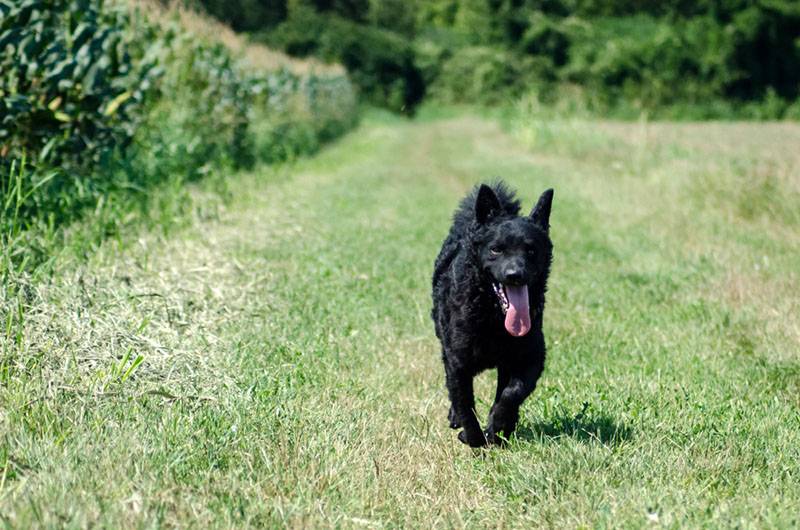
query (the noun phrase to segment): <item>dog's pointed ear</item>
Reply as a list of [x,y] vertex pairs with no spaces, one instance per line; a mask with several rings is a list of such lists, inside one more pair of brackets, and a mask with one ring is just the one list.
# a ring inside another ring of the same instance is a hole
[[500,213],[501,209],[500,201],[492,188],[483,183],[478,190],[475,205],[475,213],[476,219],[479,223],[483,224],[492,217]]
[[531,213],[530,216],[535,223],[546,231],[549,231],[549,221],[554,190],[551,188],[543,192]]

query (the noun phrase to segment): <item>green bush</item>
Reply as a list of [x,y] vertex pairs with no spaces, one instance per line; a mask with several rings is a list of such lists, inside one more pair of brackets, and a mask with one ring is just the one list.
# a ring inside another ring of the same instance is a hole
[[136,56],[135,36],[127,30],[125,11],[118,9],[102,9],[102,2],[47,1],[26,0],[18,3],[0,2],[0,48],[4,52],[0,57],[0,136],[5,157],[25,151],[35,163],[43,162],[66,167],[80,167],[88,163],[97,163],[104,155],[130,140],[135,111],[146,97],[147,89],[158,75],[154,63]]
[[424,96],[424,86],[420,72],[414,63],[413,47],[399,35],[378,28],[360,25],[334,15],[323,16],[310,9],[298,9],[290,12],[288,19],[272,31],[261,33],[255,38],[269,45],[280,48],[290,54],[302,57],[312,55],[329,62],[338,62],[346,67],[353,82],[358,87],[363,100],[398,111],[411,110]]
[[552,81],[552,66],[547,59],[522,56],[505,51],[501,49],[482,46],[472,46],[456,50],[451,57],[444,61],[440,71],[430,87],[431,95],[441,101],[452,103],[473,103],[492,104],[506,102],[518,97],[527,91],[545,86]]
[[515,46],[526,54],[548,58],[556,66],[563,66],[569,61],[570,36],[566,30],[571,26],[539,11],[535,11],[529,15],[526,26]]
[[287,9],[286,0],[201,0],[197,2],[210,14],[238,32],[254,31],[269,27],[273,27],[285,19]]
[[252,108],[254,148],[255,154],[262,162],[274,162],[288,160],[314,152],[321,144],[338,136],[354,125],[357,114],[354,110],[357,104],[355,93],[344,78],[319,78],[314,76],[300,78],[287,71],[283,71],[270,78],[267,85],[256,84],[257,102]]
[[[434,94],[450,100],[456,91],[452,78],[439,79],[439,75],[463,70],[459,64],[465,56],[476,55],[475,46],[495,49],[511,55],[512,59],[498,58],[498,53],[481,55],[490,65],[476,64],[470,75],[506,78],[507,84],[495,84],[502,91],[494,96],[472,91],[479,102],[503,100],[529,79],[510,79],[509,72],[528,69],[532,64],[538,78],[557,77],[562,83],[582,85],[598,110],[648,111],[685,108],[699,109],[703,102],[726,100],[734,113],[766,100],[771,91],[785,101],[797,100],[800,83],[800,49],[795,42],[800,31],[800,5],[794,0],[771,0],[767,2],[670,1],[592,0],[441,0],[402,2],[395,0],[276,0],[270,4],[274,16],[259,26],[261,37],[295,55],[312,55],[344,62],[368,100],[391,108],[410,107],[429,86]],[[263,6],[237,0],[236,4],[250,13],[252,21],[263,19]],[[214,13],[221,13],[217,2],[202,0]],[[772,116],[778,107],[769,104],[764,112]],[[403,39],[412,40],[410,59]],[[720,107],[715,103],[708,107],[712,114]],[[507,69],[498,68],[498,61],[509,65]],[[470,77],[467,81],[471,88],[477,82]],[[229,18],[235,9],[219,16]],[[525,57],[535,58],[527,65]]]
[[570,61],[561,73],[563,79],[586,87],[595,94],[599,94],[605,103],[611,105],[624,100],[638,107],[647,109],[680,101],[692,101],[712,97],[720,88],[713,83],[713,62],[715,58],[706,52],[704,46],[715,37],[708,32],[705,39],[688,40],[687,35],[675,26],[646,16],[625,19],[600,19],[589,25],[573,25],[567,29],[571,42]]
[[163,75],[154,89],[154,96],[145,121],[139,129],[132,155],[135,161],[149,160],[141,173],[159,178],[172,174],[178,174],[189,180],[196,180],[221,164],[237,168],[250,166],[254,162],[249,127],[248,111],[252,99],[246,75],[227,49],[219,44],[207,44],[181,31],[179,26],[173,25],[151,46],[150,53],[158,57],[159,63],[165,66]]
[[[313,55],[345,64],[364,95],[371,102],[391,108],[412,107],[429,88],[436,97],[481,103],[503,101],[526,82],[542,93],[541,80],[557,79],[562,86],[581,85],[587,98],[586,108],[627,115],[645,112],[672,115],[686,108],[692,116],[780,116],[789,105],[775,105],[773,94],[788,104],[800,98],[800,4],[797,0],[733,1],[705,0],[425,0],[270,0],[271,19],[261,24],[265,4],[236,0],[225,10],[217,0],[201,0],[224,19],[247,16],[262,38],[297,56]],[[466,74],[466,93],[462,95],[453,72]],[[500,92],[492,96],[474,87],[496,87]],[[468,69],[465,59],[487,60]]]
[[[244,67],[227,47],[191,36],[178,22],[155,24],[122,3],[100,0],[28,0],[12,3],[0,0],[0,200],[0,243],[10,244],[24,228],[36,226],[51,231],[81,215],[88,206],[97,209],[113,203],[146,204],[153,186],[169,183],[173,186],[201,178],[219,167],[243,168],[258,161],[282,160],[310,152],[355,124],[357,111],[354,88],[343,74],[295,74],[285,70],[260,71]],[[268,150],[258,133],[266,129],[273,131]],[[112,214],[107,231],[114,232]],[[111,201],[113,195],[127,199]]]
[[507,40],[527,53],[545,56],[553,60],[562,81],[583,86],[604,111],[620,107],[657,112],[674,112],[677,108],[698,109],[707,104],[707,115],[721,116],[716,112],[724,106],[723,114],[780,118],[788,105],[775,105],[776,96],[785,102],[796,100],[800,94],[800,48],[797,44],[800,33],[800,4],[787,0],[778,0],[754,4],[746,2],[633,2],[626,0],[607,2],[557,0],[532,6],[522,5],[510,14],[498,9],[496,15],[521,24],[515,32],[506,33]]
[[62,169],[39,186],[20,207],[22,219],[43,212],[53,217],[53,222],[60,222],[107,190],[110,182],[92,175],[94,169],[108,164],[128,147],[142,118],[152,87],[158,80],[161,71],[153,57],[145,55],[129,25],[126,11],[97,0],[80,2],[68,0],[0,2],[0,100],[0,143],[3,171],[8,171],[11,161],[25,157],[34,176],[37,169],[57,168]]

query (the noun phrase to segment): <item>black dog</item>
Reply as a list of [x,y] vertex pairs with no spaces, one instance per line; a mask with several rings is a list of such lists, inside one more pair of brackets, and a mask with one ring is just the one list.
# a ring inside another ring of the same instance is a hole
[[[546,285],[552,259],[552,244],[549,237],[549,222],[553,190],[544,191],[529,217],[519,217],[520,203],[502,182],[492,186],[480,185],[464,198],[454,216],[454,222],[435,263],[433,278],[433,318],[437,336],[440,340],[451,406],[448,419],[452,428],[463,427],[458,439],[473,447],[499,443],[514,431],[519,417],[519,407],[534,389],[544,367],[545,347],[542,324]],[[497,390],[485,432],[481,429],[474,410],[473,377],[480,372],[494,366],[498,371]]]

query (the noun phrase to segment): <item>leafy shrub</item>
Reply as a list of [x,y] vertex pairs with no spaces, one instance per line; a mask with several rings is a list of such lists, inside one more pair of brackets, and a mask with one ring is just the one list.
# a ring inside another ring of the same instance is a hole
[[205,43],[180,30],[179,26],[173,24],[152,46],[149,52],[159,58],[160,64],[168,65],[157,86],[147,117],[136,138],[135,155],[146,154],[146,159],[154,161],[140,173],[159,177],[169,174],[179,174],[189,180],[199,179],[221,163],[237,168],[250,166],[254,162],[248,129],[249,125],[248,110],[252,99],[245,73],[223,45],[216,43]]
[[496,48],[481,46],[474,46],[458,49],[452,56],[444,62],[440,72],[433,82],[430,90],[433,97],[445,102],[453,103],[472,102],[487,104],[498,103],[518,97],[526,91],[548,83],[552,78],[552,67],[548,59],[521,56]]
[[354,91],[343,78],[318,78],[314,76],[301,78],[287,71],[282,71],[271,77],[264,86],[259,83],[253,86],[258,94],[257,103],[252,106],[254,131],[255,153],[261,161],[270,162],[290,160],[303,155],[312,153],[323,143],[340,135],[354,124],[356,115],[354,111],[357,104]]
[[285,19],[287,10],[286,2],[271,0],[266,2],[262,0],[203,0],[199,2],[207,12],[238,32],[247,31],[254,31],[269,27],[273,27]]
[[288,19],[272,31],[259,34],[257,38],[290,54],[302,57],[312,55],[330,62],[338,62],[345,66],[364,99],[374,104],[396,110],[411,110],[424,96],[424,87],[420,72],[414,63],[413,49],[407,41],[398,35],[378,28],[360,25],[333,15],[323,16],[309,9],[291,10]]
[[800,12],[800,5],[794,0],[774,0],[767,2],[760,2],[755,5],[745,5],[745,9],[731,10],[724,14],[730,17],[729,32],[732,38],[732,49],[728,58],[728,65],[731,71],[738,75],[725,86],[725,95],[739,99],[758,99],[765,96],[771,87],[779,97],[795,100],[800,94]]
[[[779,117],[785,111],[770,98],[771,92],[788,104],[800,97],[800,4],[795,0],[770,0],[761,2],[705,0],[422,0],[269,0],[275,18],[258,26],[265,4],[243,0],[234,0],[222,18],[242,15],[237,9],[246,10],[263,38],[298,56],[314,55],[343,62],[369,101],[391,108],[410,107],[426,89],[449,101],[459,92],[450,73],[457,70],[467,74],[468,92],[480,103],[503,100],[521,84],[530,83],[529,64],[534,70],[533,79],[557,77],[561,85],[581,85],[585,90],[587,106],[602,112],[679,114],[684,108],[693,116],[753,115],[753,106],[764,106],[756,115]],[[472,75],[484,76],[484,64],[467,71],[463,59],[469,55],[489,61],[490,78],[506,79],[507,84],[493,84],[502,91],[494,97],[472,89],[476,82]],[[507,59],[491,53],[477,56],[474,47],[498,50],[511,56]],[[217,0],[201,0],[217,14],[223,9]],[[522,79],[512,79],[515,70],[522,74]],[[406,41],[411,41],[410,54],[405,48]],[[543,92],[537,80],[533,89]]]
[[156,61],[143,56],[134,34],[129,30],[125,9],[106,6],[100,1],[53,0],[49,1],[26,0],[20,3],[0,3],[0,50],[0,148],[4,169],[8,169],[10,161],[25,156],[32,171],[38,168],[57,167],[63,170],[42,184],[21,207],[21,217],[28,217],[40,211],[55,215],[56,222],[105,191],[107,182],[90,177],[93,168],[106,164],[129,145],[142,115],[144,103],[160,74]]
[[550,59],[555,66],[562,66],[566,64],[569,57],[570,37],[566,30],[569,26],[539,11],[535,11],[528,17],[527,27],[522,33],[516,45],[526,54],[545,57]]
[[103,155],[131,139],[133,111],[144,99],[147,87],[157,75],[154,63],[135,59],[130,52],[133,36],[125,30],[125,13],[118,9],[101,9],[101,2],[49,1],[26,0],[20,3],[0,3],[0,47],[4,52],[0,57],[1,82],[0,87],[0,136],[5,156],[24,151],[36,161],[70,167],[98,161]]
[[369,12],[368,15],[370,23],[375,26],[398,33],[409,38],[413,38],[416,32],[417,26],[417,14],[418,2],[414,0],[370,0]]
[[779,0],[755,4],[744,2],[633,2],[626,0],[610,2],[575,2],[558,0],[540,4],[531,12],[524,6],[508,17],[524,20],[521,38],[509,38],[526,52],[550,57],[558,68],[559,77],[564,81],[583,86],[605,110],[621,107],[673,114],[678,108],[693,109],[691,113],[712,116],[735,115],[780,118],[787,105],[777,105],[775,95],[784,102],[795,100],[800,94],[800,50],[796,40],[800,32],[800,9],[795,1]]
[[706,38],[690,40],[676,26],[645,16],[622,19],[613,18],[596,20],[592,25],[573,25],[568,30],[571,38],[570,61],[561,73],[564,79],[584,86],[600,96],[606,104],[614,104],[622,100],[628,101],[641,108],[652,108],[682,100],[696,100],[712,96],[720,88],[712,83],[713,63],[717,58],[704,51],[704,46],[715,37],[706,33]]
[[[109,205],[111,195],[120,194],[129,202],[146,202],[151,187],[168,182],[175,186],[199,178],[220,167],[250,167],[257,159],[272,161],[307,153],[353,126],[357,115],[355,92],[348,79],[340,73],[298,74],[279,69],[259,70],[241,63],[225,45],[191,35],[177,21],[156,23],[126,5],[109,0],[28,0],[12,3],[0,0],[0,195],[5,209],[0,217],[0,235],[5,243],[24,226],[43,225],[49,231],[78,216],[89,206]],[[268,155],[257,146],[256,130],[274,129]],[[15,174],[19,185],[10,185]]]

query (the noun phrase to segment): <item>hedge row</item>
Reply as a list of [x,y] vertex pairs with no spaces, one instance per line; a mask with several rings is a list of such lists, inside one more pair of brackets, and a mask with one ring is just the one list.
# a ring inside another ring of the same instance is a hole
[[[271,162],[313,151],[321,143],[352,127],[357,115],[355,90],[344,74],[295,73],[287,69],[263,70],[248,67],[225,46],[191,34],[177,21],[158,25],[123,2],[98,0],[0,0],[0,175],[4,225],[10,223],[8,209],[13,207],[15,223],[46,219],[51,225],[70,220],[108,194],[121,189],[143,192],[168,179],[194,180],[221,166],[247,167],[259,160]],[[29,171],[25,190],[15,189],[8,177],[12,163],[18,167],[23,158]]]

